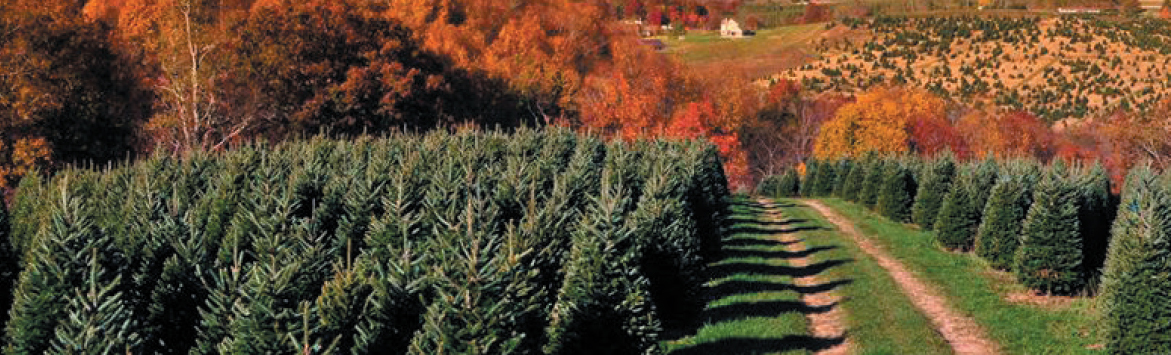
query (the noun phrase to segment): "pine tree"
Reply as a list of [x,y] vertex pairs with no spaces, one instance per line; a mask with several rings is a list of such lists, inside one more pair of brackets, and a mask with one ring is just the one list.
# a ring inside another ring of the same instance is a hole
[[1018,278],[1026,287],[1052,294],[1072,294],[1081,290],[1085,283],[1081,238],[1079,234],[1078,205],[1080,192],[1076,186],[1063,176],[1068,170],[1059,162],[1050,168],[1035,190],[1032,204],[1022,227],[1020,242],[1014,261],[1014,271]]
[[1020,177],[1007,177],[1002,179],[993,189],[984,213],[984,218],[977,233],[975,250],[976,254],[988,261],[991,266],[998,269],[1006,270],[1012,266],[1013,260],[1019,241],[1021,229],[1021,224],[1024,220],[1031,204],[1031,190]]
[[900,222],[910,222],[911,214],[911,210],[913,203],[913,194],[917,189],[910,169],[898,163],[892,163],[887,166],[886,176],[878,200],[878,209],[880,213],[893,221]]
[[936,219],[952,184],[956,169],[955,163],[950,155],[946,155],[930,163],[915,196],[915,203],[912,208],[912,221],[925,230],[933,230]]

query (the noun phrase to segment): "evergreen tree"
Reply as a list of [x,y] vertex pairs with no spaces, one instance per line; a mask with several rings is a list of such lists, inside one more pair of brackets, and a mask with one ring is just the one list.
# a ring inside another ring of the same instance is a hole
[[975,166],[971,180],[965,184],[970,190],[972,200],[971,205],[975,210],[977,225],[982,219],[982,214],[992,189],[995,185],[998,179],[1000,173],[1000,169],[993,155],[989,154],[985,159]]
[[956,168],[954,161],[950,155],[945,155],[929,164],[916,193],[915,202],[912,208],[912,221],[925,230],[932,230],[937,216],[951,187]]
[[872,209],[876,207],[886,169],[888,163],[886,159],[877,159],[867,170],[867,175],[859,191],[858,203]]
[[980,222],[980,217],[977,211],[971,188],[976,172],[972,167],[965,167],[960,173],[952,184],[951,189],[944,201],[934,225],[937,240],[941,246],[947,249],[966,251],[970,249],[976,232]]
[[1085,283],[1082,247],[1082,241],[1079,234],[1078,205],[1080,192],[1074,184],[1063,176],[1068,171],[1059,161],[1046,174],[1034,191],[1034,202],[1031,206],[1024,223],[1018,249],[1014,261],[1014,271],[1020,281],[1029,288],[1053,294],[1072,294],[1081,290]]
[[868,174],[868,170],[872,168],[874,161],[870,158],[863,158],[854,165],[847,176],[842,189],[842,198],[853,202],[859,202],[860,192]]
[[1108,352],[1112,354],[1163,353],[1171,352],[1171,334],[1167,328],[1171,321],[1171,304],[1166,301],[1171,295],[1171,230],[1171,188],[1168,184],[1168,176],[1157,177],[1148,167],[1141,166],[1132,170],[1127,178],[1120,208],[1113,227],[1108,256],[1105,262],[1098,297],[1099,304],[1104,316]]
[[1108,174],[1100,163],[1096,163],[1087,174],[1083,174],[1079,184],[1082,192],[1079,204],[1079,213],[1080,231],[1083,241],[1083,254],[1085,258],[1085,266],[1087,275],[1098,275],[1105,260],[1110,236],[1110,229],[1117,212],[1117,204],[1114,196],[1111,192],[1111,182]]
[[843,197],[846,182],[856,165],[854,161],[849,159],[842,159],[840,162],[836,172],[835,180],[833,184],[832,196],[837,197]]
[[1031,203],[1031,191],[1021,177],[1007,177],[1002,179],[993,189],[984,213],[984,218],[978,229],[975,248],[976,254],[988,261],[992,267],[1003,270],[1011,267],[1019,241],[1022,220],[1024,221]]
[[913,194],[917,189],[910,169],[896,162],[888,164],[886,175],[878,200],[878,209],[881,214],[894,221],[899,222],[910,222],[911,214],[911,208],[913,204]]
[[818,173],[816,177],[813,195],[819,197],[828,197],[832,195],[834,182],[836,181],[838,162],[832,161],[824,161],[819,164]]
[[762,179],[757,185],[755,193],[762,196],[777,197],[781,197],[781,193],[780,188],[782,177],[781,175],[768,175]]
[[799,191],[801,197],[813,197],[814,195],[816,184],[816,179],[819,175],[820,162],[814,159],[810,159],[805,162],[805,172],[800,182]]
[[[1134,329],[1138,335],[1148,334],[1150,328],[1137,319],[1123,319],[1134,315],[1134,311],[1146,313],[1158,309],[1165,314],[1167,304],[1164,297],[1154,301],[1141,299],[1143,289],[1154,287],[1165,282],[1167,265],[1162,266],[1164,273],[1162,278],[1155,277],[1142,269],[1159,269],[1160,265],[1151,258],[1163,257],[1166,261],[1167,241],[1171,240],[1171,194],[1166,175],[1160,177],[1147,166],[1139,166],[1129,173],[1122,192],[1122,202],[1112,228],[1109,251],[1102,273],[1102,281],[1098,290],[1098,302],[1107,322],[1108,343],[1111,349],[1133,349],[1146,343],[1123,339]],[[1124,354],[1128,351],[1111,351],[1116,354]],[[1168,325],[1163,317],[1162,325]],[[1148,318],[1149,322],[1159,320]]]
[[788,168],[782,176],[777,187],[777,194],[774,196],[781,197],[798,197],[800,180],[795,169]]

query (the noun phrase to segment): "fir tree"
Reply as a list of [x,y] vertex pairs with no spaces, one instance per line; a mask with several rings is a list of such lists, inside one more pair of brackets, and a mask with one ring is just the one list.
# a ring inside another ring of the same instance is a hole
[[1075,185],[1062,175],[1068,172],[1060,162],[1049,170],[1034,191],[1034,202],[1030,208],[1023,226],[1019,245],[1014,261],[1014,271],[1018,278],[1026,287],[1052,294],[1072,294],[1081,290],[1085,283],[1082,247],[1082,241],[1079,234],[1078,205],[1080,192]]
[[984,218],[977,233],[975,250],[976,254],[988,261],[991,266],[998,269],[1005,270],[1011,267],[1019,241],[1021,229],[1021,224],[1024,220],[1031,204],[1031,190],[1020,177],[1003,178],[993,189],[984,213]]
[[810,159],[805,162],[805,173],[800,182],[800,195],[803,197],[813,197],[815,193],[817,184],[817,179],[820,175],[821,162],[814,159]]
[[894,221],[899,222],[910,222],[911,213],[911,209],[913,202],[913,194],[917,189],[910,169],[898,163],[892,163],[887,166],[886,177],[879,195],[878,204],[878,209],[881,214]]
[[1082,191],[1079,206],[1080,233],[1083,240],[1083,254],[1085,258],[1085,266],[1087,275],[1098,275],[1105,260],[1110,236],[1110,229],[1117,212],[1117,204],[1111,190],[1110,177],[1100,163],[1096,163],[1087,174],[1083,175],[1079,182]]
[[797,174],[796,169],[788,168],[782,176],[777,187],[777,197],[794,197],[798,196],[800,182]]
[[949,154],[929,164],[922,182],[917,190],[914,204],[912,208],[912,221],[925,230],[932,230],[937,216],[951,187],[956,168],[954,161]]
[[854,160],[842,159],[839,164],[833,185],[832,196],[837,197],[843,197],[846,182],[850,175],[851,171],[855,169],[856,165]]
[[974,168],[965,168],[952,184],[951,189],[944,201],[934,225],[937,241],[946,249],[965,251],[971,248],[980,220],[971,188],[973,180],[976,178]]
[[884,176],[888,162],[884,159],[879,159],[874,161],[867,170],[867,174],[859,191],[858,203],[872,209],[876,206],[884,178]]
[[813,195],[819,197],[827,197],[831,195],[833,191],[833,185],[836,180],[838,163],[834,161],[824,161],[819,164],[818,170],[818,174],[816,175],[813,190]]
[[842,198],[855,202],[859,201],[860,195],[865,179],[868,175],[867,171],[873,167],[873,160],[869,158],[865,158],[859,161],[851,170],[847,176],[842,189]]

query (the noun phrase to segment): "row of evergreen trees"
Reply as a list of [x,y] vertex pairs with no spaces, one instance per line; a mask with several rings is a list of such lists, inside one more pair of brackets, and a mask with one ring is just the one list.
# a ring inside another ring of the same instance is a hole
[[695,141],[615,143],[556,130],[544,132],[434,134],[348,141],[315,140],[276,146],[255,145],[220,154],[197,154],[180,160],[160,155],[131,166],[94,171],[74,169],[44,180],[31,173],[21,184],[11,210],[11,252],[21,258],[8,327],[6,353],[291,353],[536,354],[655,353],[663,327],[695,317],[701,308],[699,275],[706,259],[717,252],[728,192],[716,148]]
[[764,179],[759,192],[775,196],[839,197],[862,204],[895,221],[915,223],[925,230],[932,230],[939,245],[948,250],[973,251],[995,268],[1012,271],[1019,281],[1031,288],[1053,294],[1087,293],[1097,290],[1108,325],[1109,350],[1117,354],[1171,352],[1171,278],[1171,196],[1171,174],[1156,175],[1148,167],[1131,171],[1121,197],[1112,194],[1110,178],[1101,165],[1071,167],[1059,160],[1047,166],[1026,158],[1001,161],[991,159],[960,163],[947,154],[933,160],[914,157],[878,157],[871,155],[858,160],[808,161],[803,180],[793,168],[781,175]]

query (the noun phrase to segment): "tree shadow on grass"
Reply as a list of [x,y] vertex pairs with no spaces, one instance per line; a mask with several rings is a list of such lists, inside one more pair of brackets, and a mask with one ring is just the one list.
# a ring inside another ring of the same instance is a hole
[[784,250],[761,250],[758,248],[723,248],[723,254],[725,259],[738,258],[746,258],[750,257],[790,259],[806,257],[822,251],[833,250],[839,248],[836,246],[818,246],[795,252]]
[[709,275],[714,279],[719,279],[735,275],[783,276],[797,278],[817,275],[831,268],[845,264],[854,261],[851,259],[839,259],[837,260],[828,260],[819,262],[802,267],[797,267],[786,265],[772,265],[760,263],[740,262],[728,262],[708,266]]
[[790,283],[783,283],[754,281],[732,280],[724,281],[708,288],[710,294],[729,295],[768,292],[780,292],[789,291],[796,292],[803,295],[810,294],[824,293],[835,289],[841,286],[848,285],[853,283],[853,279],[843,279],[819,284],[803,286]]
[[799,335],[790,335],[778,339],[774,338],[725,338],[717,341],[703,343],[673,351],[671,355],[706,355],[710,354],[731,355],[740,355],[759,354],[790,351],[795,350],[807,350],[811,352],[817,352],[841,344],[845,339],[841,337],[831,338],[823,338]]
[[729,235],[750,234],[763,235],[797,233],[795,232],[821,230],[826,230],[826,228],[818,226],[801,226],[777,228],[773,227],[754,225],[744,225],[742,224],[726,229],[725,233]]
[[[826,292],[853,283],[852,279],[841,279],[814,285],[799,286],[788,280],[784,282],[770,281],[774,276],[791,279],[822,274],[827,270],[854,261],[850,259],[826,260],[805,266],[777,265],[775,261],[807,257],[825,251],[837,249],[837,246],[816,246],[800,251],[780,250],[785,246],[803,242],[803,240],[781,241],[774,236],[827,228],[811,225],[805,219],[788,219],[780,221],[761,221],[743,217],[731,219],[736,225],[726,229],[719,261],[708,265],[705,276],[709,282],[704,290],[704,298],[709,302],[740,295],[750,295],[791,291],[801,295]],[[699,317],[682,329],[670,329],[665,332],[665,338],[675,340],[698,333],[699,327],[752,318],[772,318],[794,313],[804,315],[822,313],[832,310],[837,304],[814,306],[796,299],[770,299],[755,301],[749,300],[708,308],[702,311]],[[842,343],[844,338],[820,338],[797,334],[766,338],[736,337],[715,339],[673,351],[675,355],[708,354],[750,354],[780,352],[803,349],[815,352]],[[775,211],[775,205],[764,205],[752,202],[739,204],[751,211]],[[761,258],[763,262],[747,262],[740,259]]]

